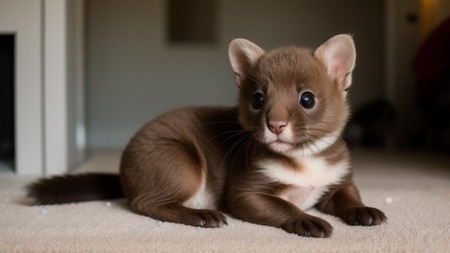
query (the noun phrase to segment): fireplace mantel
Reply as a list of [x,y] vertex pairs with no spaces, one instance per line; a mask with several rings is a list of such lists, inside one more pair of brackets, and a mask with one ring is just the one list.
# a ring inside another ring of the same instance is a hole
[[67,171],[75,164],[84,159],[85,139],[84,129],[83,100],[84,87],[83,70],[83,0],[1,0],[0,5],[0,33],[14,34],[16,46],[15,59],[15,102],[15,148],[15,173],[20,174],[30,174],[41,175],[60,174]]

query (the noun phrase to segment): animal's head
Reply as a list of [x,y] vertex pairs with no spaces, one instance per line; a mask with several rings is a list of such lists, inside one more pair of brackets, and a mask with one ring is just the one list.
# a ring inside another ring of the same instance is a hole
[[281,48],[266,52],[253,42],[241,38],[232,40],[229,46],[229,56],[231,64],[236,76],[236,81],[240,90],[239,101],[239,121],[244,129],[252,132],[256,139],[277,153],[287,154],[291,152],[316,153],[336,142],[345,126],[349,113],[347,102],[347,91],[351,84],[351,75],[355,65],[356,52],[352,37],[348,35],[338,35],[331,38],[314,50],[305,48],[293,47]]

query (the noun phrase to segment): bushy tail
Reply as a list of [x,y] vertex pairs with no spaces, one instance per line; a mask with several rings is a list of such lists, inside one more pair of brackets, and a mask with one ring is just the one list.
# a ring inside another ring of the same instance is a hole
[[28,196],[34,200],[34,204],[40,205],[49,204],[58,204],[76,202],[80,202],[96,200],[121,198],[123,195],[120,184],[119,176],[114,174],[88,173],[87,174],[69,175],[58,176],[42,179],[27,186]]

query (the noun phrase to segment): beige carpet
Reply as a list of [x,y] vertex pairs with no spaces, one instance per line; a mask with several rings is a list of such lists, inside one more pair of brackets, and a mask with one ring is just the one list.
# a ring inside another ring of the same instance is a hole
[[[354,154],[355,180],[366,204],[377,207],[384,211],[390,220],[386,225],[374,227],[351,227],[344,224],[337,218],[321,214],[314,210],[309,212],[328,220],[334,227],[334,232],[330,239],[308,239],[289,234],[280,229],[252,224],[229,218],[229,226],[218,229],[205,229],[161,222],[129,212],[125,200],[106,201],[43,207],[26,205],[23,187],[33,177],[19,177],[6,173],[0,173],[0,252],[272,252],[450,252],[450,160],[440,157],[418,154],[367,152],[358,152]],[[117,170],[119,153],[99,153],[78,170],[82,171],[95,171]]]

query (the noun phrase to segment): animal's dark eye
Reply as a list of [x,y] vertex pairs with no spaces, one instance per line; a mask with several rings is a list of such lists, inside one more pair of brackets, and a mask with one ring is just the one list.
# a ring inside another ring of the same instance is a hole
[[254,92],[251,103],[253,109],[258,110],[262,108],[264,106],[265,102],[265,97],[263,93],[261,92],[256,92],[255,94]]
[[306,91],[308,92],[304,92],[300,97],[300,101],[299,102],[302,107],[306,109],[312,109],[315,105],[315,97],[313,93]]

